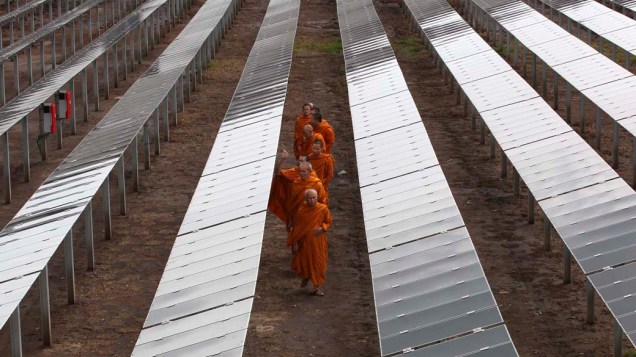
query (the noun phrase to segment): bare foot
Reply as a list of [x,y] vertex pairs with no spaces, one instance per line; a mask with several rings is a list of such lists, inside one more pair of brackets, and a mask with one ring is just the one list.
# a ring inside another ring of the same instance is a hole
[[318,289],[316,289],[312,294],[316,296],[325,296],[325,294],[322,290]]
[[300,286],[301,287],[303,288],[307,286],[309,279],[302,279]]

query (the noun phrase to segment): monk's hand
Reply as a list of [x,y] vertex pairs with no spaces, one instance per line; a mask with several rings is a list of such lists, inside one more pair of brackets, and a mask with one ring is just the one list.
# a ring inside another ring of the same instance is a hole
[[293,243],[292,248],[292,253],[293,255],[297,254],[298,250],[298,243],[296,242],[297,243]]
[[324,233],[324,231],[323,227],[316,227],[314,230],[314,234],[315,236],[319,236]]
[[287,223],[287,229],[288,231],[292,231],[293,229],[293,223],[290,219]]

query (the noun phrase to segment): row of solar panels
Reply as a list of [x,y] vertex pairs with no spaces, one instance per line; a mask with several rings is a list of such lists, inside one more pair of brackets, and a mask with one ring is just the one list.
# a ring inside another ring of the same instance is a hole
[[636,55],[636,21],[631,18],[617,12],[593,0],[541,0],[542,2],[551,7],[572,21],[590,30],[609,42],[628,52],[632,55]]
[[[611,6],[612,8],[621,7],[630,11],[632,16],[636,16],[636,0],[607,0],[607,5]],[[628,11],[623,11],[626,12]]]
[[[636,230],[636,223],[632,218],[636,209],[636,194],[586,142],[578,136],[498,54],[443,0],[429,0],[423,1],[405,0],[408,11],[435,53],[454,77],[492,135],[525,183],[543,211],[583,270],[594,284],[598,275],[610,276],[618,272],[633,271],[636,250],[632,238]],[[632,341],[634,328],[631,324],[635,320],[633,298],[628,295],[616,295],[619,290],[628,288],[629,283],[624,279],[608,286],[595,284],[597,290]],[[630,311],[618,307],[630,307]],[[627,264],[619,269],[612,268]]]
[[[631,98],[636,88],[636,76],[600,53],[519,0],[474,0],[476,5],[541,60],[559,76],[581,94],[583,102],[586,98],[619,125],[633,135],[636,135],[636,104]],[[581,112],[581,131],[584,131],[584,112]],[[497,69],[502,72],[508,70],[505,66]],[[636,32],[636,21],[633,28]],[[596,138],[600,138],[598,130]],[[595,69],[591,74],[590,68]]]
[[[0,327],[4,326],[48,262],[55,251],[110,173],[143,126],[156,111],[187,67],[211,58],[214,47],[238,10],[239,1],[223,0],[214,0],[205,5],[163,53],[133,85],[108,113],[63,162],[46,180],[0,233]],[[138,11],[124,19],[123,26],[115,28],[106,33],[101,43],[104,48],[97,48],[97,40],[87,48],[86,56],[92,56],[102,51],[153,13],[165,1],[159,0],[146,3]],[[57,79],[75,68],[79,68],[89,60],[76,57],[58,68],[66,68]],[[58,83],[52,75],[43,82],[50,86]],[[31,88],[39,88],[37,84]]]
[[517,352],[508,333],[466,227],[444,176],[419,114],[373,4],[370,0],[337,1],[357,157],[357,162],[382,356],[411,351],[410,356],[451,356],[462,355],[497,356],[516,356]]
[[133,354],[141,356],[160,355],[189,355],[241,356],[243,350],[256,284],[269,194],[276,155],[300,5],[299,0],[271,0],[259,32],[225,117],[217,135],[210,155],[181,226]]
[[[22,6],[20,6],[13,10],[1,16],[0,17],[0,28],[5,25],[18,18],[46,3],[49,2],[49,6],[52,6],[53,0],[33,0],[33,1],[26,3]],[[9,1],[6,2],[8,5]]]

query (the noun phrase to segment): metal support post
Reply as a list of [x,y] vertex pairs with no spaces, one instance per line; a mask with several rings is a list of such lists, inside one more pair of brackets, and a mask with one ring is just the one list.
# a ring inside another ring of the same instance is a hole
[[571,86],[569,82],[566,82],[566,122],[569,123],[571,122]]
[[123,71],[123,80],[127,80],[128,67],[127,58],[127,45],[128,35],[125,35],[123,41],[122,57]]
[[537,79],[537,58],[536,54],[533,53],[532,56],[532,70],[533,74],[532,81],[532,86],[535,87],[536,87]]
[[51,331],[51,319],[50,312],[49,293],[48,270],[48,265],[46,265],[41,272],[39,277],[40,289],[40,303],[41,313],[42,335],[43,345],[46,347],[50,347],[52,338]]
[[40,48],[39,46],[40,52],[40,73],[41,77],[45,77],[46,73],[45,58],[45,52],[44,54],[45,47],[44,49],[45,44],[43,40],[41,41],[40,42]]
[[558,86],[559,76],[555,70],[552,71],[553,75],[553,89],[554,101],[553,108],[554,110],[558,110],[559,102],[559,95]]
[[485,124],[482,118],[480,121],[480,144],[483,145],[485,144]]
[[571,283],[571,254],[567,246],[564,246],[564,271],[563,284],[567,284]]
[[586,279],[586,294],[587,306],[586,323],[592,325],[590,324],[594,324],[595,317],[594,306],[595,291],[593,286],[589,279]]
[[77,131],[76,124],[75,103],[77,103],[76,99],[75,86],[75,77],[73,77],[69,83],[69,89],[71,92],[71,109],[70,113],[67,113],[67,116],[70,116],[69,120],[70,118],[71,135],[76,135]]
[[73,234],[71,229],[67,234],[64,240],[65,264],[65,274],[67,282],[67,298],[68,304],[75,304],[75,283],[74,268],[73,245]]
[[118,43],[114,43],[113,54],[113,67],[114,79],[113,84],[114,82],[114,88],[118,88],[119,67],[118,50]]
[[160,155],[160,112],[158,107],[156,110],[155,108],[155,116],[154,135],[155,151],[155,155]]
[[[99,81],[98,83],[99,78],[98,73],[98,60],[96,59],[93,63],[93,83],[94,99],[95,103],[94,105],[95,111],[99,111]],[[84,119],[87,120],[87,117]]]
[[516,197],[520,197],[520,177],[516,169],[513,168],[513,174],[514,190],[514,194]]
[[623,335],[622,328],[617,320],[614,320],[614,356],[617,357],[622,357],[622,341]]
[[148,121],[146,121],[143,126],[144,130],[144,161],[146,171],[151,169],[150,154],[150,130]]
[[496,143],[494,137],[491,132],[490,139],[490,158],[494,160],[496,157]]
[[501,177],[503,178],[507,176],[507,158],[504,151],[500,147],[501,151],[500,153],[501,163]]
[[109,64],[108,51],[105,51],[104,55],[103,56],[103,60],[104,80],[104,91],[105,99],[108,100],[109,98]]
[[93,232],[93,220],[92,201],[89,201],[84,211],[84,230],[86,246],[87,256],[87,271],[93,271],[95,267],[94,243]]
[[106,178],[102,185],[103,203],[103,212],[104,220],[105,228],[104,226],[105,238],[106,240],[110,240],[112,235],[112,230],[110,210],[110,194],[109,177]]
[[9,144],[8,131],[1,135],[3,158],[3,190],[4,200],[6,204],[10,204],[12,195],[11,190],[11,184],[10,161],[10,148]]
[[170,137],[169,120],[169,118],[168,97],[166,97],[163,102],[163,106],[164,128],[164,138],[166,142],[168,142]]
[[595,108],[595,148],[600,150],[601,140],[602,131],[601,126],[601,111],[600,109],[597,105]]
[[586,130],[585,129],[585,121],[586,117],[585,108],[585,98],[583,94],[579,92],[580,104],[580,125],[580,135],[585,139]]
[[529,224],[533,224],[535,220],[535,201],[533,196],[531,192],[528,190],[528,222]]
[[63,120],[61,120],[57,122],[57,131],[56,135],[57,139],[57,149],[59,150],[63,148]]
[[547,64],[544,62],[542,62],[542,94],[544,98],[547,98]]
[[16,91],[17,94],[21,93],[20,92],[20,82],[19,77],[20,79],[19,62],[19,58],[16,54],[13,59],[14,75],[14,87]]
[[11,339],[11,343],[12,357],[22,357],[22,349],[21,328],[19,304],[15,309],[11,315],[10,320]]
[[618,124],[615,120],[612,124],[612,166],[614,169],[618,168],[619,160],[618,156],[619,152],[619,131]]
[[130,144],[131,152],[132,173],[133,189],[134,192],[139,192],[139,184],[138,161],[139,163],[138,156],[138,145],[137,134]]
[[119,199],[120,207],[120,215],[125,216],[126,214],[126,199],[125,176],[125,162],[123,154],[119,161],[119,167],[117,168],[118,182]]
[[177,113],[178,109],[177,94],[177,87],[178,83],[175,83],[171,92],[172,94],[172,102],[173,114],[172,112],[173,118],[173,125],[177,127],[178,121],[178,117]]
[[26,116],[21,120],[22,124],[22,151],[23,157],[24,179],[25,183],[30,181],[30,159],[29,140],[29,136],[28,117]]

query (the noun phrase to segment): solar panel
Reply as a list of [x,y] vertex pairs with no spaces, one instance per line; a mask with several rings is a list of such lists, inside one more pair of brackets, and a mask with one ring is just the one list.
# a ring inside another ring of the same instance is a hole
[[[46,267],[55,250],[61,243],[137,134],[180,77],[182,73],[198,54],[203,45],[216,39],[216,35],[237,9],[237,3],[229,0],[208,1],[191,20],[186,27],[151,66],[75,149],[46,180],[0,233],[0,292],[0,328],[8,321],[5,312],[12,313],[23,299],[28,289]],[[109,41],[115,41],[154,12],[163,1],[147,2],[135,13],[128,16],[119,27],[112,28],[103,38],[84,48],[88,53],[74,57],[77,61],[66,62],[57,69],[63,71],[65,64],[79,70],[86,58],[103,52],[109,45]],[[49,76],[43,83],[53,87],[64,76]],[[174,310],[158,309],[157,316],[175,314]],[[29,89],[34,93],[45,90],[37,84]],[[194,289],[187,292],[195,295],[199,293]]]
[[[258,35],[204,170],[180,229],[134,351],[133,355],[194,355],[241,356],[245,340],[257,279],[267,206],[276,154],[300,3],[296,0],[275,0],[270,3]],[[264,122],[268,131],[262,130]]]
[[[497,75],[483,76],[483,63],[497,63],[489,56],[500,56],[492,50],[486,53],[476,53],[465,59],[466,65],[456,65],[453,61],[444,64],[477,111],[497,142],[546,215],[583,271],[591,280],[601,270],[626,264],[632,265],[636,249],[628,237],[632,237],[636,228],[633,218],[636,212],[635,191],[623,181],[610,166],[543,101],[532,88],[505,64],[495,65]],[[526,5],[518,1],[506,0],[475,0],[477,4],[514,35],[518,35],[537,56],[543,57],[566,77],[572,77],[572,82],[584,88],[584,94],[602,96],[600,87],[608,98],[632,78],[631,74],[581,45],[551,22],[542,20]],[[462,22],[448,4],[441,0],[416,1],[405,0],[406,7],[414,22],[425,24],[429,15],[421,9],[429,7],[445,8],[455,21]],[[631,124],[630,105],[619,95],[612,105],[618,106],[616,118]],[[434,50],[438,47],[434,40],[440,36],[440,32],[421,24],[420,29],[425,39],[432,32],[431,44]],[[568,3],[572,10],[585,18],[586,12],[574,3]],[[456,49],[461,47],[466,36],[454,38]],[[589,75],[590,66],[598,66],[598,74]],[[609,301],[605,300],[615,317],[620,316]],[[628,337],[632,336],[627,320],[623,320]],[[585,65],[588,76],[583,76],[581,71]],[[632,302],[628,300],[620,304],[625,307]],[[614,86],[618,89],[607,93],[607,89]],[[473,80],[465,80],[471,75],[475,76]],[[548,41],[540,36],[547,34]],[[550,30],[537,31],[542,27]]]
[[[338,13],[344,52],[363,209],[382,356],[415,350],[415,355],[427,351],[441,341],[449,339],[460,349],[471,351],[474,340],[496,331],[495,339],[509,348],[502,355],[513,356],[517,354],[508,334],[466,228],[438,162],[414,102],[371,2],[366,0],[338,1]],[[476,47],[455,47],[450,37],[440,31],[436,41],[459,71],[464,71],[468,82],[498,74],[502,61],[498,59],[479,67],[479,74],[469,73],[474,64],[461,58],[466,55],[483,53],[487,48],[475,40]],[[447,21],[437,16],[434,22],[444,26]],[[465,334],[475,337],[458,337]]]

